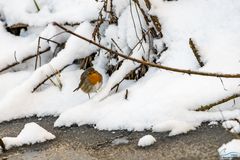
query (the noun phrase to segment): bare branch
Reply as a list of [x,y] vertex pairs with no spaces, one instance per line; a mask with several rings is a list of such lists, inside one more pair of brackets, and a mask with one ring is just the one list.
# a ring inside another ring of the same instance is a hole
[[109,52],[119,56],[125,59],[131,60],[138,63],[145,65],[170,71],[174,72],[190,74],[204,76],[215,77],[232,78],[240,78],[240,74],[229,74],[217,73],[205,72],[197,71],[182,69],[175,68],[162,65],[157,64],[142,60],[131,57],[128,56],[122,53],[120,53],[116,51],[114,51],[91,40],[73,32],[55,22],[53,24],[64,30],[69,33],[75,36],[92,44],[96,46]]
[[215,106],[222,104],[231,100],[235,100],[233,99],[240,97],[240,94],[233,94],[233,95],[226,97],[216,102],[203,106],[202,106],[195,111],[205,111],[210,109],[214,107]]

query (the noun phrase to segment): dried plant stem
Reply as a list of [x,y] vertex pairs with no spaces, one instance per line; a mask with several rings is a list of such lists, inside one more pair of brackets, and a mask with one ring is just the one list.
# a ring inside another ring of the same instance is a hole
[[[25,58],[20,62],[17,61],[1,69],[0,68],[0,73],[9,69],[21,63],[23,63],[28,60],[37,57],[35,56],[39,56],[37,54],[33,55],[31,55]],[[39,55],[40,55],[50,50],[50,47],[49,47],[44,50],[39,52]]]
[[124,99],[125,97],[125,100],[128,100],[128,94],[129,92],[127,88],[125,94],[125,95]]
[[162,28],[157,16],[150,15],[151,21],[152,19],[153,24],[158,32],[158,34],[160,37],[161,39],[163,37]]
[[197,48],[195,44],[191,38],[189,38],[189,45],[193,52],[195,57],[196,57],[196,59],[198,62],[201,68],[202,67],[204,66],[203,60],[202,62],[201,57]]
[[141,68],[141,65],[137,67],[131,71],[123,78],[122,79],[121,81],[114,85],[111,89],[112,91],[115,87],[116,88],[116,92],[118,92],[118,89],[121,83],[128,77],[130,73],[134,72],[140,68]]
[[141,64],[157,68],[174,72],[183,73],[191,75],[191,74],[196,75],[204,76],[215,77],[232,78],[240,78],[240,74],[229,74],[217,73],[205,72],[197,71],[182,69],[175,68],[161,65],[157,64],[142,60],[127,56],[125,54],[114,51],[93,41],[78,34],[77,34],[55,22],[53,24],[64,30],[69,33],[75,36],[92,44],[96,46],[109,52],[119,56],[125,59],[127,59]]
[[35,87],[33,88],[32,93],[36,91],[39,87],[52,77],[58,74],[63,71],[63,70],[69,66],[71,66],[69,64],[65,66],[61,69],[59,70],[57,70],[49,76],[48,76],[43,80]]
[[[153,24],[153,25],[158,33],[159,38],[162,38],[163,36],[161,24],[159,21],[158,17],[154,15],[150,15],[150,18]],[[137,0],[133,0],[135,1],[142,12],[142,15],[143,13],[144,17],[148,17],[147,16],[144,11],[141,7],[139,1]],[[144,0],[146,5],[149,11],[151,8],[151,4],[149,0]],[[145,18],[145,19],[148,25],[148,18]]]
[[38,59],[39,57],[40,63],[41,66],[41,58],[39,53],[40,45],[40,39],[41,39],[39,36],[38,41],[37,49],[37,53],[36,56],[37,54],[35,61],[35,71],[37,69]]
[[210,109],[214,107],[215,106],[219,105],[234,99],[240,97],[240,94],[233,94],[233,95],[226,97],[216,102],[203,106],[202,106],[195,111],[205,111]]
[[46,40],[48,43],[51,42],[57,45],[57,47],[56,48],[60,46],[61,46],[61,44],[55,41],[51,40],[51,37],[50,39],[46,38],[39,36],[41,37],[38,37],[37,51],[35,63],[35,71],[37,69],[38,61],[38,57],[39,59],[39,64],[41,67],[41,57],[39,53],[41,52],[39,51],[41,47],[40,44],[41,40]]
[[39,13],[40,9],[40,8],[37,2],[35,1],[37,0],[33,0],[36,8]]

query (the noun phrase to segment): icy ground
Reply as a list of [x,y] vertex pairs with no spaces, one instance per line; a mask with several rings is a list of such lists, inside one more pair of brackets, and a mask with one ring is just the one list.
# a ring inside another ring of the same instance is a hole
[[[0,122],[36,115],[41,116],[51,115],[60,117],[55,121],[55,126],[69,126],[73,124],[81,125],[88,124],[94,124],[96,128],[110,130],[117,129],[138,130],[151,129],[158,132],[170,131],[170,135],[185,133],[200,126],[202,122],[226,120],[240,117],[239,101],[226,103],[208,112],[199,112],[193,111],[201,106],[218,101],[225,97],[239,92],[240,79],[231,79],[207,77],[175,73],[167,71],[151,68],[143,78],[136,82],[130,81],[124,81],[121,85],[118,93],[109,90],[131,70],[139,65],[125,59],[120,68],[110,78],[105,72],[106,57],[105,51],[101,51],[99,55],[94,61],[94,67],[104,76],[104,84],[101,90],[89,100],[87,95],[81,91],[77,92],[71,92],[78,86],[80,74],[84,71],[73,65],[61,73],[60,79],[63,85],[61,91],[49,81],[43,85],[40,90],[32,93],[33,88],[49,75],[67,65],[72,63],[74,59],[86,57],[98,49],[94,46],[84,41],[65,33],[53,38],[59,43],[67,41],[64,49],[59,52],[57,56],[49,62],[56,45],[45,41],[41,41],[41,50],[50,47],[50,51],[42,55],[42,65],[34,72],[34,59],[11,69],[0,74]],[[151,14],[157,15],[162,25],[163,33],[163,38],[152,42],[160,49],[165,42],[169,49],[157,61],[162,64],[173,67],[201,71],[223,73],[240,73],[240,49],[239,45],[240,39],[240,0],[190,0],[182,0],[169,2],[160,0],[151,0],[152,5]],[[16,61],[21,62],[25,57],[36,53],[38,36],[49,38],[62,31],[50,23],[54,21],[62,24],[66,22],[71,23],[82,23],[78,26],[69,27],[72,31],[91,39],[94,26],[89,22],[97,17],[103,3],[92,0],[37,0],[41,9],[36,13],[36,8],[32,0],[0,0],[0,53],[0,69]],[[118,26],[110,25],[106,28],[101,43],[105,46],[110,48],[109,42],[114,39],[118,44],[126,54],[138,41],[135,35],[141,33],[138,26],[134,32],[134,26],[131,18],[129,0],[114,0],[113,4],[119,17]],[[20,36],[15,36],[5,31],[5,24],[11,25],[19,22],[29,24],[28,30],[21,32]],[[206,66],[200,68],[188,44],[189,37],[195,41]],[[143,49],[136,48],[131,56],[139,59],[144,56]],[[138,17],[134,8],[133,16],[138,24]],[[129,92],[127,100],[123,99],[127,88]],[[144,42],[142,48],[149,49]],[[54,77],[53,81],[58,82]]]

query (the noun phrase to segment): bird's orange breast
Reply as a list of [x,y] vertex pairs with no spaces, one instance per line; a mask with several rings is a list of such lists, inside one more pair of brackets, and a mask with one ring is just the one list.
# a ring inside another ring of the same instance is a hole
[[94,85],[98,83],[101,83],[102,79],[102,76],[100,74],[96,73],[93,73],[89,75],[88,78],[90,83]]

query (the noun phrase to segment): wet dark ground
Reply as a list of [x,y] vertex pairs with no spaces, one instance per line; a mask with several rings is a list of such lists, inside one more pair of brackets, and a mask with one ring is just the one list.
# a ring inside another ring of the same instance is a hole
[[[138,132],[116,131],[100,131],[95,129],[91,126],[87,126],[66,128],[53,128],[53,124],[56,118],[50,117],[43,118],[40,120],[34,117],[33,118],[23,119],[6,122],[0,124],[0,137],[11,136],[17,136],[22,129],[25,123],[31,122],[35,122],[55,135],[57,139],[40,144],[36,144],[29,146],[25,146],[11,149],[0,155],[1,159],[16,160],[43,160],[47,159],[54,160],[163,160],[195,160],[202,159],[206,160],[219,159],[217,150],[222,144],[227,142],[236,137],[220,126],[209,126],[205,124],[200,127],[195,131],[188,132],[187,134],[178,135],[170,138],[167,133],[154,133],[150,131]],[[147,134],[151,134],[158,140],[155,144],[146,148],[139,148],[137,145],[139,138]],[[129,144],[113,145],[112,140],[123,137],[129,140]]]

